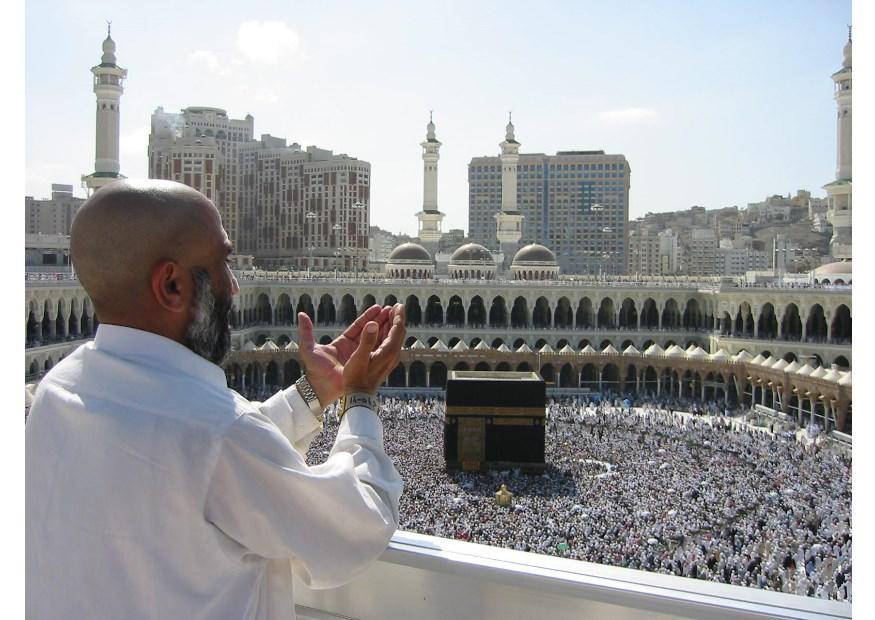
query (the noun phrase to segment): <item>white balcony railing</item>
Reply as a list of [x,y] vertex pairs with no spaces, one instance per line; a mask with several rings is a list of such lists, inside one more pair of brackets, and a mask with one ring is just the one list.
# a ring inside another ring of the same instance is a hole
[[851,604],[565,559],[398,531],[383,556],[358,579],[335,590],[311,590],[298,581],[295,586],[298,617],[302,620],[327,620],[343,618],[391,620],[413,618],[417,620],[521,619],[556,620],[587,618],[597,619],[656,620],[683,618],[739,620],[767,618],[821,620],[851,618]]

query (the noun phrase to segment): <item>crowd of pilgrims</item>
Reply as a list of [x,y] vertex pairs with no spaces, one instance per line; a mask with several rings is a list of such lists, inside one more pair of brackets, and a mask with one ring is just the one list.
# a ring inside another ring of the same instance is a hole
[[[538,553],[828,599],[851,601],[851,458],[819,442],[800,442],[792,432],[774,434],[725,416],[719,408],[675,400],[550,401],[546,414],[546,471],[532,475],[519,470],[472,472],[446,470],[443,457],[443,402],[438,398],[380,399],[386,449],[406,483],[400,506],[400,529]],[[313,441],[307,462],[318,463],[326,459],[338,427],[333,406],[327,413],[325,431]],[[511,508],[498,506],[494,495],[503,482],[514,495]]]

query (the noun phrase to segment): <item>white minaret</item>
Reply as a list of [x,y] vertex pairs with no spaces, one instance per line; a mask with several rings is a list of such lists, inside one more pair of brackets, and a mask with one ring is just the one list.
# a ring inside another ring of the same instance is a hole
[[501,150],[502,176],[501,210],[495,214],[497,239],[504,256],[505,266],[509,265],[518,247],[521,236],[521,224],[524,216],[519,212],[517,205],[517,171],[520,143],[515,140],[512,118],[509,112],[509,121],[506,127],[506,133],[505,140],[500,143]]
[[842,67],[831,76],[834,82],[834,97],[837,107],[836,180],[824,186],[828,196],[828,206],[827,217],[833,228],[833,235],[830,241],[830,255],[835,260],[851,260],[852,242],[851,238],[852,212],[852,75],[852,48],[851,31],[849,27],[847,44],[844,46]]
[[423,209],[416,214],[419,222],[419,231],[418,236],[421,243],[434,254],[436,247],[442,236],[441,226],[444,215],[438,210],[437,199],[437,183],[439,151],[442,144],[436,139],[433,119],[430,112],[430,118],[427,128],[426,140],[421,143],[423,164]]
[[89,194],[114,180],[126,178],[120,174],[119,154],[120,115],[119,106],[120,98],[123,92],[122,82],[127,76],[127,70],[116,65],[115,44],[111,37],[110,24],[108,21],[107,37],[102,44],[103,53],[100,64],[90,69],[94,77],[93,87],[96,98],[96,140],[94,172],[81,178]]

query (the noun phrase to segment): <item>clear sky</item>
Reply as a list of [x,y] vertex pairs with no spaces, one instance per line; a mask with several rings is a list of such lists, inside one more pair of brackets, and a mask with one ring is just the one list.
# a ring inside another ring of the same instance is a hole
[[835,168],[835,111],[830,74],[839,68],[852,10],[850,0],[547,2],[378,2],[216,1],[209,3],[117,0],[113,3],[26,1],[26,193],[45,198],[52,182],[74,184],[79,195],[80,175],[94,170],[94,104],[89,67],[99,63],[107,19],[111,19],[119,64],[130,71],[121,103],[121,171],[129,177],[145,177],[150,114],[159,105],[170,111],[197,105],[223,107],[234,119],[253,114],[256,135],[266,133],[356,156],[372,164],[372,223],[395,232],[416,233],[415,214],[422,206],[421,142],[432,109],[441,146],[438,206],[447,216],[443,228],[467,228],[467,164],[472,156],[497,155],[510,109],[523,153],[594,148],[626,155],[631,167],[630,217],[699,205],[709,208],[738,205],[805,188],[820,197]]

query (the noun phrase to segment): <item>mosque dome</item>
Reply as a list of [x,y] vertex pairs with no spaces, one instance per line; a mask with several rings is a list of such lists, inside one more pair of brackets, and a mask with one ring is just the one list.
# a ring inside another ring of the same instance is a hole
[[388,257],[388,262],[407,261],[421,261],[431,263],[432,259],[428,251],[422,246],[416,243],[408,242],[400,245],[395,248]]
[[519,249],[514,255],[510,268],[515,280],[551,280],[559,277],[559,266],[554,253],[543,245],[532,243]]
[[545,246],[535,243],[531,243],[519,249],[514,256],[512,264],[531,263],[539,263],[553,265],[557,264],[555,254]]
[[451,257],[450,263],[489,261],[488,262],[494,264],[494,259],[488,249],[481,245],[476,243],[469,243],[459,247],[458,249],[454,251]]
[[852,278],[852,261],[838,261],[822,265],[813,271],[813,276],[816,283],[827,284],[851,284]]
[[387,260],[386,272],[390,277],[405,278],[427,279],[433,276],[434,265],[431,255],[423,246],[408,241],[398,246],[392,251]]

